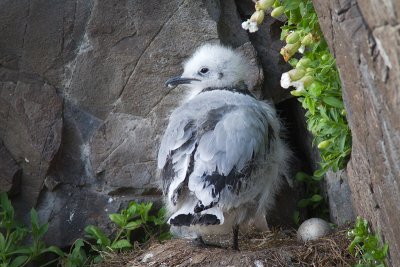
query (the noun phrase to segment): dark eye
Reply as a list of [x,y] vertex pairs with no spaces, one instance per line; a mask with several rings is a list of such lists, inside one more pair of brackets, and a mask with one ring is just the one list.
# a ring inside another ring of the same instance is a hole
[[201,68],[200,72],[201,74],[205,74],[210,70],[207,68]]

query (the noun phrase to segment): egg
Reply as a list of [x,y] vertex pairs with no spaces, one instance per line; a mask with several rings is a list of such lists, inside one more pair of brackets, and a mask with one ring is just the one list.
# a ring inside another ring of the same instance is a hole
[[300,226],[298,230],[297,235],[298,240],[305,242],[315,240],[321,237],[325,236],[331,232],[331,229],[329,225],[325,220],[318,218],[312,218],[303,222]]

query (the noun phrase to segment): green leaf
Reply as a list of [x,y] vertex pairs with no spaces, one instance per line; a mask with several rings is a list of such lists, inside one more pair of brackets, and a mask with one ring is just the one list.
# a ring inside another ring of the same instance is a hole
[[297,172],[295,176],[296,181],[303,182],[307,181],[310,177],[309,175],[303,172]]
[[82,248],[84,245],[83,240],[81,239],[79,239],[75,241],[73,250],[72,251],[67,257],[67,262],[66,266],[69,267],[77,267],[84,266],[85,261],[87,260],[87,256],[84,249]]
[[[6,192],[2,192],[1,194],[0,192],[0,203],[1,207],[7,215],[8,214],[12,215],[14,214],[14,210],[12,206],[11,202],[8,198],[8,196]],[[8,219],[12,219],[14,218],[10,218]]]
[[320,195],[316,194],[312,196],[311,199],[312,202],[319,202],[324,198]]
[[348,249],[351,254],[354,254],[354,250],[355,246],[362,242],[363,240],[363,238],[359,236],[356,236],[350,244],[349,247],[349,249]]
[[40,238],[41,238],[47,233],[48,229],[48,223],[46,223],[39,227],[38,236]]
[[284,40],[288,34],[289,30],[290,29],[284,29],[281,31],[280,40]]
[[139,220],[133,221],[126,224],[123,228],[127,230],[134,230],[140,227],[141,227],[142,223],[142,221],[140,218]]
[[293,10],[298,9],[301,2],[301,0],[288,0],[284,2],[285,11],[289,11]]
[[117,249],[130,248],[132,247],[132,244],[126,239],[123,239],[119,240],[111,245],[112,250],[113,249]]
[[97,227],[92,225],[90,225],[85,228],[85,232],[88,233],[89,237],[94,239],[97,240],[97,244],[105,246],[109,246],[111,242],[109,238]]
[[20,248],[15,250],[14,250],[8,254],[11,254],[9,255],[20,254],[31,254],[32,251],[31,248]]
[[323,175],[321,176],[316,177],[318,176],[312,176],[312,180],[319,182],[320,181],[323,179]]
[[322,98],[323,102],[325,102],[327,104],[337,108],[342,109],[344,108],[343,103],[341,100],[333,96],[326,96]]
[[96,255],[98,256],[94,257],[93,262],[94,264],[98,264],[102,262],[103,259],[102,259],[101,255]]
[[310,200],[308,199],[301,199],[298,203],[298,207],[300,208],[304,208],[308,206],[310,204]]
[[33,207],[30,212],[31,224],[37,227],[38,228],[39,228],[38,215],[35,209]]
[[4,237],[3,233],[0,232],[0,253],[5,251],[6,243],[5,237]]
[[301,2],[299,5],[300,13],[302,17],[306,16],[307,12],[306,6],[305,6],[304,2]]
[[137,213],[137,203],[133,202],[132,201],[129,205],[128,209],[127,210],[128,213],[130,217],[131,217]]
[[325,169],[319,169],[315,171],[313,175],[315,178],[321,178],[325,175],[326,171]]
[[118,226],[123,227],[126,225],[127,221],[127,220],[123,215],[119,214],[110,214],[109,216],[110,220],[117,224]]
[[11,263],[9,266],[10,267],[17,267],[22,266],[28,261],[29,257],[24,255],[23,255],[16,257]]
[[61,249],[55,246],[51,246],[47,248],[46,247],[43,251],[42,249],[42,253],[49,252],[56,254],[61,257],[63,257],[65,254]]

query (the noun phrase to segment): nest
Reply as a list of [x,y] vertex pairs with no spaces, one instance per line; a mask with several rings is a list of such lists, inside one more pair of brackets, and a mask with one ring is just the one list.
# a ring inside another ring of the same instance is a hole
[[347,229],[339,229],[331,234],[317,240],[305,243],[298,241],[295,231],[276,231],[260,233],[241,234],[239,240],[240,251],[235,251],[230,248],[231,241],[226,237],[209,236],[204,240],[215,245],[207,246],[201,246],[192,241],[183,239],[174,239],[166,241],[162,243],[153,240],[135,251],[109,255],[100,266],[116,267],[125,266],[215,266],[280,266],[284,267],[293,266],[352,266],[357,261],[354,257],[350,255],[348,251],[349,241],[346,235]]

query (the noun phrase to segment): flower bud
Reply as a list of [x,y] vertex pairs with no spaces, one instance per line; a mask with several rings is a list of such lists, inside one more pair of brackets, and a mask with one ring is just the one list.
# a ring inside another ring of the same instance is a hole
[[286,62],[295,54],[301,45],[300,41],[299,41],[294,44],[286,44],[286,46],[281,49],[280,53],[283,57]]
[[298,97],[303,95],[302,93],[305,91],[303,87],[302,89],[298,90],[297,89],[295,90],[290,91],[290,93],[294,96]]
[[327,61],[329,59],[329,55],[325,54],[320,58],[324,61]]
[[262,10],[258,10],[260,11],[256,11],[251,17],[250,20],[257,23],[257,25],[259,25],[263,22],[264,18],[264,14],[266,13]]
[[310,67],[308,67],[307,66],[306,71],[307,74],[311,74],[315,73],[315,69]]
[[305,36],[303,38],[301,42],[302,45],[307,46],[312,44],[313,42],[313,37],[311,33],[310,33]]
[[275,0],[260,0],[256,2],[256,11],[257,9],[257,8],[261,10],[265,10],[269,8],[274,4]]
[[299,41],[300,37],[298,33],[296,32],[291,32],[286,38],[286,43],[291,44],[293,44]]
[[301,69],[293,69],[288,72],[290,77],[292,81],[296,81],[300,79],[305,75],[305,71]]
[[304,85],[304,87],[307,87],[313,83],[314,79],[313,77],[309,75],[306,75],[299,80],[302,81]]
[[270,13],[271,17],[277,18],[283,14],[285,10],[283,6],[279,6],[279,7],[274,8],[271,13],[271,15]]
[[328,147],[330,145],[330,141],[329,140],[325,140],[323,141],[318,144],[318,148],[320,149],[324,149]]
[[301,67],[306,68],[310,65],[311,61],[310,59],[306,58],[301,58],[296,65],[296,69],[297,68]]

